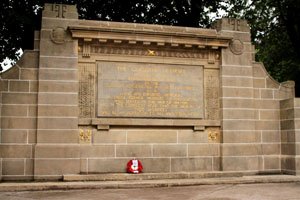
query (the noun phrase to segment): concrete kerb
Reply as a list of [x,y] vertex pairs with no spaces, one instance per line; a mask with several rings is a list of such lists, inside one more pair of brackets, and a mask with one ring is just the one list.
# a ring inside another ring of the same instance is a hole
[[0,192],[27,191],[59,190],[91,189],[110,189],[143,188],[166,187],[190,186],[203,185],[226,184],[243,184],[266,183],[283,183],[300,182],[300,176],[284,175],[268,175],[266,176],[250,176],[236,177],[214,178],[192,179],[173,179],[151,180],[140,180],[118,181],[91,181],[61,182],[4,182],[0,183]]

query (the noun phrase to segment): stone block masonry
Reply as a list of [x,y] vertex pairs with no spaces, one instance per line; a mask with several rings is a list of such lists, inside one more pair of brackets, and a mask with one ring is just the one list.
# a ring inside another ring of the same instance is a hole
[[299,175],[300,164],[299,135],[299,100],[295,98],[293,81],[278,83],[269,76],[262,63],[254,62],[253,57],[254,53],[250,38],[250,30],[246,21],[237,19],[221,19],[216,21],[212,29],[206,29],[143,24],[79,20],[75,5],[53,4],[45,4],[41,22],[41,29],[35,33],[34,50],[26,50],[20,60],[8,71],[1,74],[0,85],[0,180],[59,180],[68,174],[125,173],[128,160],[135,158],[141,160],[145,173],[233,173],[239,174],[285,173]]

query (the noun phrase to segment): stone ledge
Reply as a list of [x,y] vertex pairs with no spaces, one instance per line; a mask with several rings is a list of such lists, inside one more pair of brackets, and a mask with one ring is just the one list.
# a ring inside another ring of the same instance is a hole
[[69,182],[72,181],[116,181],[147,180],[153,180],[174,179],[197,179],[201,178],[232,177],[240,177],[244,175],[246,173],[230,172],[180,172],[178,173],[145,173],[135,174],[123,173],[101,174],[85,174],[63,175],[63,181]]
[[105,181],[77,182],[31,182],[5,183],[0,183],[0,192],[27,191],[57,190],[84,189],[110,189],[143,188],[166,187],[186,186],[205,185],[228,184],[245,184],[268,183],[279,183],[300,182],[300,176],[282,175],[269,175],[267,176],[254,176],[232,177],[214,178],[192,179],[173,179],[151,180],[142,180],[120,181]]

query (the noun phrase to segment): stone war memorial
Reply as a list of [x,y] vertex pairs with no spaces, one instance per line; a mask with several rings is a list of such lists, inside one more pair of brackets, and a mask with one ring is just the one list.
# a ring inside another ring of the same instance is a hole
[[223,18],[215,22],[212,29],[208,29],[129,23],[85,20],[79,20],[76,5],[46,4],[42,15],[41,30],[35,32],[34,50],[26,50],[20,60],[9,70],[1,74],[0,113],[1,120],[0,163],[0,180],[64,180],[92,175],[126,174],[126,162],[135,158],[142,162],[144,174],[169,175],[212,176],[233,175],[284,174],[300,175],[300,99],[295,98],[293,81],[278,83],[269,76],[263,65],[254,60],[255,51],[250,39],[250,29],[245,20]]

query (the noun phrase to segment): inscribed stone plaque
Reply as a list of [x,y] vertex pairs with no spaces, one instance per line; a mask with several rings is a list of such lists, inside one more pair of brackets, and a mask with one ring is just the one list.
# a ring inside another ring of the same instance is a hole
[[203,118],[203,66],[184,66],[178,65],[158,64],[125,62],[98,62],[98,117],[128,117],[151,118]]

